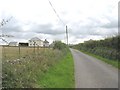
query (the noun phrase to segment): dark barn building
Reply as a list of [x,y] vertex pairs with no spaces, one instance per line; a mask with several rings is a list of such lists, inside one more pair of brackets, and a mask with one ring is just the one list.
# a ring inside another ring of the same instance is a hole
[[28,46],[28,43],[19,43],[19,46]]

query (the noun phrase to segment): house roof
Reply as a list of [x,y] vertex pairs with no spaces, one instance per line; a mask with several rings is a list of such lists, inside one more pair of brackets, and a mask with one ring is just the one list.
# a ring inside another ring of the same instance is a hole
[[30,40],[32,41],[43,41],[37,37],[35,37]]
[[8,44],[17,44],[19,42],[11,42]]
[[44,44],[45,43],[49,43],[45,38]]

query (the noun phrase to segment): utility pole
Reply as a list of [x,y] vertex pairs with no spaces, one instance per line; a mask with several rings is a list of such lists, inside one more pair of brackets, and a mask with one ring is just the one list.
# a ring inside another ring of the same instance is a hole
[[68,33],[67,24],[66,26],[66,34],[67,44],[68,46]]

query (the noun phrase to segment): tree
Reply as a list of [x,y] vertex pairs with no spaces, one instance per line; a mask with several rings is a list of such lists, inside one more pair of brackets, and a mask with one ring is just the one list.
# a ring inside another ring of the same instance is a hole
[[67,48],[67,47],[68,46],[60,41],[55,41],[54,44],[53,49],[57,49],[61,50]]
[[[6,24],[13,18],[11,16],[10,18],[6,20],[4,19],[3,18],[0,24],[0,28],[1,28]],[[6,35],[2,33],[2,35],[0,35],[1,38],[0,39],[2,39],[2,41],[8,44],[8,43],[5,39],[5,37],[9,37],[7,38],[11,37],[15,37],[11,35]],[[3,39],[3,37],[4,37],[4,38]]]

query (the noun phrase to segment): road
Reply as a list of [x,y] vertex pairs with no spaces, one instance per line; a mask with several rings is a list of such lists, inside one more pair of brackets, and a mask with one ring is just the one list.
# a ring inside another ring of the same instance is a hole
[[70,49],[72,53],[74,59],[75,69],[75,78],[76,88],[118,88],[118,69],[115,68],[108,64],[107,64],[100,60],[98,60],[95,58],[87,55],[79,51],[74,49]]

